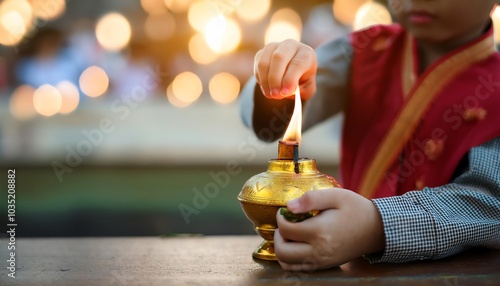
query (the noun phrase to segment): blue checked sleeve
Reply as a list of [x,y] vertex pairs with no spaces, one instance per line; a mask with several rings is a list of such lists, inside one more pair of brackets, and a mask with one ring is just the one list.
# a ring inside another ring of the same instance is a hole
[[434,188],[425,188],[421,191],[412,191],[400,196],[372,200],[378,209],[382,217],[386,239],[386,246],[384,252],[364,256],[370,263],[387,262],[403,262],[416,260],[437,259],[452,255],[471,247],[480,246],[500,249],[500,138],[496,138],[472,149],[469,153],[469,169],[449,184]]

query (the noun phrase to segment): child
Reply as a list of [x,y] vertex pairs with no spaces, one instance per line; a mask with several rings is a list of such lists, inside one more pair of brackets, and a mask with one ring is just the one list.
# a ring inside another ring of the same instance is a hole
[[388,26],[376,26],[352,34],[349,38],[327,43],[314,52],[310,47],[292,40],[266,45],[255,57],[255,78],[258,84],[250,83],[242,93],[242,114],[246,123],[263,140],[272,141],[281,137],[283,128],[278,128],[276,111],[293,109],[293,100],[284,99],[292,94],[298,83],[305,103],[304,122],[305,129],[341,111],[345,113],[341,152],[340,177],[344,189],[314,191],[288,203],[288,208],[296,213],[322,209],[319,215],[299,223],[288,222],[277,213],[278,228],[275,234],[275,251],[281,265],[287,271],[308,271],[332,267],[362,256],[372,262],[398,262],[442,258],[475,246],[500,248],[500,54],[495,51],[490,13],[496,1],[444,0],[427,1],[389,0],[389,4],[399,24]]

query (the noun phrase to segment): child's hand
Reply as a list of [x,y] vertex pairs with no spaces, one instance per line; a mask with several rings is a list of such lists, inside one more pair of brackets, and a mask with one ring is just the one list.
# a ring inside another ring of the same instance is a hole
[[301,98],[306,99],[311,97],[315,91],[316,86],[315,79],[317,64],[316,56],[314,50],[310,47],[294,40],[286,40],[279,43],[269,43],[261,50],[256,53],[254,64],[254,73],[257,81],[260,85],[263,92],[266,97],[276,99],[280,99],[294,94],[298,83],[300,86]]
[[308,192],[298,199],[288,202],[287,208],[294,213],[301,213],[313,210],[322,210],[318,215],[298,223],[288,222],[278,211],[277,218],[278,228],[274,235],[275,252],[280,263],[284,270],[291,271],[311,271],[333,267],[350,261],[363,255],[384,250],[385,240],[382,221],[379,213],[373,202],[349,190],[336,188],[335,189],[317,190]]

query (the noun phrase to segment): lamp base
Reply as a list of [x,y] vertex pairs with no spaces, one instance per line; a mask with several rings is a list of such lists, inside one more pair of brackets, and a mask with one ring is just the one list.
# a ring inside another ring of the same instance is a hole
[[252,253],[253,258],[265,260],[276,261],[277,259],[274,250],[274,241],[270,240],[264,240],[256,250]]
[[276,261],[274,242],[274,234],[277,227],[277,223],[276,216],[281,207],[287,207],[287,202],[297,198],[309,191],[332,188],[333,187],[340,187],[333,177],[320,173],[317,169],[315,160],[311,159],[299,159],[296,163],[294,160],[280,159],[269,160],[268,171],[256,175],[247,180],[238,196],[242,209],[246,216],[252,223],[256,231],[264,240],[256,250],[252,254],[253,258],[264,261]]

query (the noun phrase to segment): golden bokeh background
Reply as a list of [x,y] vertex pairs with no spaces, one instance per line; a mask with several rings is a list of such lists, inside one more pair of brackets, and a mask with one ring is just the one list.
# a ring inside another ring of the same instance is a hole
[[[47,27],[58,30],[65,38],[65,42],[74,40],[76,52],[85,52],[79,64],[88,65],[79,67],[81,73],[77,78],[61,78],[60,82],[40,82],[30,88],[38,89],[43,83],[55,86],[62,82],[68,96],[112,97],[112,93],[122,91],[119,87],[120,69],[136,57],[144,63],[152,64],[156,63],[170,70],[169,78],[163,78],[155,94],[168,94],[167,89],[181,73],[190,72],[195,75],[187,79],[197,86],[202,82],[199,96],[227,104],[237,100],[232,91],[214,96],[208,89],[209,79],[222,72],[231,74],[229,85],[233,88],[233,79],[238,79],[240,88],[251,74],[251,56],[266,43],[292,39],[308,43],[314,47],[323,42],[344,35],[351,30],[362,29],[374,24],[389,24],[392,20],[384,1],[358,0],[315,1],[307,3],[261,0],[141,0],[134,4],[109,4],[96,7],[95,3],[79,4],[53,0],[5,0],[0,3],[0,53],[0,59],[15,65],[22,49],[35,49],[43,45],[30,40]],[[34,103],[16,98],[26,93],[28,83],[5,71],[2,89],[11,95],[11,115],[18,119],[33,118],[19,114],[30,114]],[[52,114],[69,114],[78,111],[79,105],[85,104],[86,100],[71,100],[72,104],[60,105],[64,110]],[[179,99],[184,107],[193,104],[196,100],[182,100],[182,95]],[[329,25],[330,33],[325,31],[325,22]],[[170,98],[166,97],[166,101],[176,106]],[[229,63],[237,61],[241,64],[233,66]],[[76,86],[78,94],[69,84]],[[222,99],[219,95],[229,94]]]

